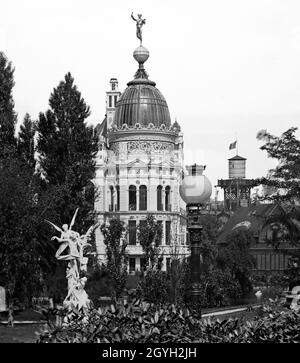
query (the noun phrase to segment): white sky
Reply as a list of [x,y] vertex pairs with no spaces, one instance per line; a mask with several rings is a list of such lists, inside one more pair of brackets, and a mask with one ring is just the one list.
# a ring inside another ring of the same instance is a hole
[[228,158],[235,155],[235,150],[228,151],[229,144],[238,136],[239,144],[239,155],[247,158],[247,178],[264,176],[274,164],[258,147],[262,144],[255,139],[259,129],[266,129],[272,133],[279,135],[292,125],[300,127],[300,0],[185,0],[115,0],[111,1],[91,0],[0,0],[1,17],[0,24],[0,48],[14,64],[16,85],[14,91],[15,107],[21,121],[27,111],[36,120],[39,112],[47,109],[50,94],[67,72],[71,72],[79,89],[92,111],[89,121],[94,124],[102,121],[105,113],[105,94],[111,77],[118,78],[121,92],[126,88],[126,83],[132,79],[138,65],[132,57],[133,50],[140,44],[135,34],[135,23],[130,17],[131,11],[142,14],[146,21],[143,31],[143,44],[151,53],[145,67],[149,75],[166,98],[173,122],[176,118],[183,128],[185,145],[185,159],[187,163],[195,162],[207,165],[206,174],[214,186],[219,178],[228,178]]

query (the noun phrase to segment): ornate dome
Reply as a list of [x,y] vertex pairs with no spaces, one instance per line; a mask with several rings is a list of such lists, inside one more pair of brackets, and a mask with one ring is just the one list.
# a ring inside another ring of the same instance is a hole
[[128,83],[127,87],[120,97],[116,105],[116,110],[113,123],[119,127],[126,123],[129,127],[133,127],[137,123],[146,128],[150,123],[159,128],[163,123],[168,128],[171,124],[169,110],[165,99],[159,90],[155,86],[155,82],[149,80],[146,72],[143,66],[144,62],[149,58],[149,52],[145,47],[141,46],[134,51],[133,55],[139,64],[139,68],[135,75],[135,79]]

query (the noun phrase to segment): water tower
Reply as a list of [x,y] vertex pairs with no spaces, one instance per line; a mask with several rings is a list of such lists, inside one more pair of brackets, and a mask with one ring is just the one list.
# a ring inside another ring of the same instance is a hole
[[228,165],[229,175],[229,179],[243,178],[243,180],[246,176],[246,161],[247,159],[237,155],[227,160],[229,161]]
[[246,179],[246,158],[236,155],[228,160],[228,179],[224,179],[218,180],[218,187],[221,187],[224,191],[224,207],[225,211],[234,211],[240,207],[246,207],[250,205],[250,196],[251,188],[257,185],[253,179]]

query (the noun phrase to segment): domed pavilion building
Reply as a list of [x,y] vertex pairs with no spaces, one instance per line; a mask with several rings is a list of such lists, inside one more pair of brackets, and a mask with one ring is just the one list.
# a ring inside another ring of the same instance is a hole
[[[146,218],[147,214],[153,214],[157,221],[162,224],[163,234],[161,249],[164,255],[163,270],[167,269],[174,254],[182,257],[188,255],[188,248],[186,240],[186,221],[185,204],[179,194],[179,187],[181,183],[183,172],[183,136],[179,125],[176,121],[172,124],[167,103],[163,95],[156,87],[156,83],[150,80],[144,68],[144,64],[149,56],[149,51],[141,44],[133,53],[134,59],[138,62],[139,66],[133,80],[128,83],[125,91],[121,94],[118,89],[118,82],[116,78],[110,79],[110,88],[106,96],[106,116],[103,122],[96,127],[99,137],[99,151],[97,157],[95,183],[99,190],[99,195],[95,206],[100,224],[109,222],[112,217],[117,216],[127,225],[127,236],[128,242],[127,251],[129,255],[129,272],[133,273],[143,268],[143,251],[137,237],[137,226]],[[99,260],[103,261],[105,257],[105,246],[102,233],[98,227],[96,233],[96,243]]]

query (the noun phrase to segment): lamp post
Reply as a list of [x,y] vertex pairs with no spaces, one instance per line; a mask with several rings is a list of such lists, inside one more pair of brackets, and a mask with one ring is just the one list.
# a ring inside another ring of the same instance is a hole
[[201,317],[200,294],[200,277],[202,265],[201,247],[202,235],[202,230],[203,228],[200,222],[200,212],[202,207],[210,198],[212,191],[212,186],[208,178],[202,174],[205,169],[205,166],[195,164],[187,167],[188,175],[185,176],[179,190],[181,197],[187,205],[187,226],[189,234],[191,249],[191,258],[190,262],[191,270],[191,304],[193,309],[196,309]]

